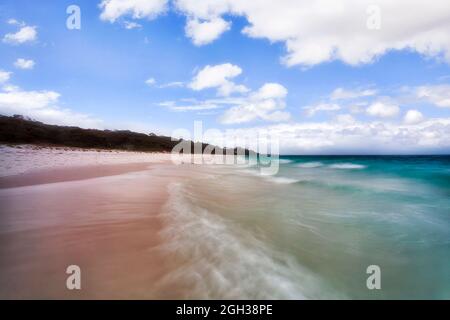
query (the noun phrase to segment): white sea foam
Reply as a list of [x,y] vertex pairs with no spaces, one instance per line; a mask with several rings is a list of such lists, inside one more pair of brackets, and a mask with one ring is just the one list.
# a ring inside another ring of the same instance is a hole
[[282,184],[291,184],[299,182],[299,180],[294,179],[285,177],[269,176],[265,177],[270,181],[275,183]]
[[241,170],[242,173],[248,174],[254,176],[256,176],[265,180],[271,182],[278,184],[291,184],[299,182],[301,180],[295,179],[291,179],[293,178],[274,176],[276,175],[263,174],[257,170]]
[[319,162],[306,162],[308,163],[303,163],[298,165],[298,167],[303,168],[315,168],[323,166],[323,163]]
[[166,205],[166,212],[167,226],[162,233],[164,240],[163,250],[177,260],[182,261],[182,265],[171,272],[162,279],[160,285],[179,285],[190,288],[186,298],[209,299],[295,299],[318,298],[330,292],[312,272],[298,264],[294,259],[271,248],[269,244],[258,239],[249,232],[230,220],[197,205],[195,194],[184,185],[180,183],[174,183],[169,188],[169,199]]
[[364,165],[349,163],[338,163],[336,164],[331,165],[328,167],[335,169],[363,169],[367,167]]
[[292,160],[286,159],[280,159],[278,160],[279,164],[287,164],[292,163]]

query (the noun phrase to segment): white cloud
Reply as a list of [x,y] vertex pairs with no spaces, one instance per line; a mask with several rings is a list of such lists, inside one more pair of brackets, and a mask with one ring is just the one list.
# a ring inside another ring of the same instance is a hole
[[153,19],[166,10],[168,0],[103,0],[99,5],[102,10],[100,17],[103,20],[108,21],[112,23],[118,19],[123,16],[130,16],[134,19],[140,19],[144,18],[149,19]]
[[99,128],[103,125],[101,121],[84,114],[74,112],[68,109],[63,109],[57,106],[58,101],[60,94],[53,91],[24,91],[17,87],[13,86],[4,87],[2,93],[0,90],[0,113],[7,115],[21,114],[46,123],[62,125],[74,125],[89,128]]
[[422,113],[417,110],[408,110],[404,117],[404,123],[407,124],[415,124],[419,123],[424,120],[422,119],[424,118],[422,114]]
[[[256,120],[274,121],[276,122],[290,120],[290,113],[283,111],[286,106],[285,99],[289,90],[277,83],[267,83],[262,86],[256,91],[251,92],[245,86],[236,84],[231,80],[238,76],[242,73],[242,69],[235,65],[228,63],[212,66],[208,65],[197,72],[188,87],[196,91],[212,88],[216,88],[218,93],[222,98],[199,101],[188,99],[184,101],[180,104],[173,101],[165,102],[159,104],[174,111],[199,111],[210,110],[228,107],[219,119],[222,124],[233,124],[244,123]],[[229,96],[235,92],[241,93],[243,95],[235,96]]]
[[341,108],[338,104],[332,103],[320,103],[320,104],[312,106],[307,106],[302,108],[305,110],[307,116],[310,117],[314,116],[317,112],[324,111],[336,111],[341,109]]
[[13,25],[18,25],[22,26],[26,25],[22,22],[19,22],[18,20],[11,18],[12,19],[8,19],[7,22],[8,24]]
[[8,92],[19,91],[20,89],[19,87],[14,85],[8,84],[7,84],[3,86],[2,89],[4,92]]
[[360,101],[358,102],[357,102],[349,104],[347,108],[348,108],[351,113],[356,114],[362,113],[366,110],[363,108],[369,104],[367,101]]
[[125,28],[129,30],[133,29],[137,29],[142,28],[142,25],[138,23],[131,21],[124,21],[124,24]]
[[[450,117],[440,119],[432,119],[413,125],[408,125],[389,123],[383,123],[378,121],[370,122],[315,122],[280,124],[226,130],[230,135],[226,138],[230,141],[243,141],[247,137],[254,137],[258,135],[262,140],[275,139],[279,141],[281,153],[288,154],[353,154],[357,153],[368,154],[377,154],[381,153],[400,154],[439,152],[450,150]],[[216,143],[212,139],[209,143]]]
[[150,78],[145,81],[145,82],[148,86],[152,86],[156,84],[156,80],[154,78]]
[[0,84],[3,83],[7,82],[10,78],[11,72],[7,72],[0,69]]
[[425,100],[439,107],[450,108],[450,85],[446,84],[441,85],[429,86],[421,86],[416,89],[416,93],[417,97]]
[[[391,50],[411,50],[428,57],[442,57],[450,63],[450,43],[448,35],[450,31],[450,13],[448,0],[434,0],[433,5],[429,5],[422,0],[323,0],[319,1],[309,0],[302,1],[284,0],[273,1],[261,0],[246,1],[238,0],[175,0],[176,8],[191,19],[208,19],[230,15],[246,17],[248,24],[242,32],[250,37],[267,39],[273,42],[284,42],[288,54],[281,60],[288,66],[298,65],[311,66],[328,61],[339,60],[352,65],[369,63]],[[381,11],[381,24],[379,30],[370,30],[367,26],[369,15],[367,10],[370,5],[378,6]]]
[[282,110],[286,107],[285,99],[288,92],[282,85],[275,83],[266,83],[258,90],[239,96],[229,96],[220,98],[203,100],[199,101],[195,99],[182,99],[178,102],[174,101],[166,101],[158,104],[173,111],[199,111],[214,110],[228,108],[219,119],[222,124],[233,124],[250,122],[258,119],[260,120],[276,122],[285,121],[290,119],[290,114]]
[[290,119],[290,113],[281,110],[286,107],[285,98],[288,92],[286,88],[277,83],[265,83],[258,91],[254,92],[234,106],[228,109],[222,116],[220,120],[222,124],[234,124],[250,122],[258,119],[275,122],[286,121]]
[[235,65],[228,63],[217,65],[212,66],[208,65],[199,71],[195,76],[189,86],[192,90],[198,91],[209,88],[217,88],[218,94],[224,96],[228,96],[233,93],[244,93],[248,91],[248,90],[245,86],[236,84],[230,80],[236,77],[242,73],[242,69]]
[[282,99],[286,97],[288,92],[286,88],[281,85],[277,83],[265,83],[253,96],[259,100],[274,99]]
[[53,91],[22,91],[16,87],[14,91],[14,89],[7,90],[7,93],[0,93],[0,106],[3,108],[9,108],[14,109],[25,108],[28,110],[37,109],[41,109],[45,107],[58,101],[60,95]]
[[22,44],[28,42],[35,41],[37,38],[37,33],[36,29],[38,29],[34,26],[22,26],[19,31],[15,33],[9,33],[4,36],[3,41],[4,42],[10,44],[15,44],[13,45]]
[[35,63],[33,60],[29,60],[21,58],[20,58],[15,61],[14,66],[20,69],[33,69]]
[[347,124],[353,124],[357,122],[355,118],[352,115],[348,114],[340,114],[335,117],[337,118],[335,118],[338,123]]
[[179,105],[174,101],[164,101],[166,102],[159,103],[159,105],[167,108],[173,111],[179,112],[194,111],[199,111],[212,110],[221,108],[222,107],[218,105],[207,101],[200,102],[196,104],[187,104]]
[[238,85],[230,81],[225,83],[218,88],[218,94],[222,96],[228,96],[232,94],[233,93],[245,93],[249,91],[249,90],[246,86],[242,85]]
[[170,88],[183,87],[185,85],[184,82],[178,81],[173,81],[175,82],[171,82],[164,84],[163,84],[158,87],[163,88]]
[[400,110],[398,106],[394,104],[379,101],[370,105],[366,110],[367,114],[368,114],[375,117],[387,118],[396,116],[399,112]]
[[186,25],[185,30],[187,36],[192,39],[192,41],[195,45],[199,46],[211,43],[213,41],[219,37],[222,33],[230,29],[231,23],[226,21],[221,18],[213,18],[209,20],[201,21],[195,18],[193,19],[189,19]]
[[341,88],[337,88],[332,92],[331,96],[331,100],[343,100],[352,99],[371,96],[376,95],[377,91],[373,89],[363,89],[349,90]]

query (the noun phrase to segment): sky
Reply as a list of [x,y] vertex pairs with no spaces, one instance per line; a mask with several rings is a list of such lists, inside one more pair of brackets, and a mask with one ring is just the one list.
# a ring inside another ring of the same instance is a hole
[[[226,146],[243,145],[245,139],[277,139],[281,154],[429,154],[450,153],[450,1],[434,0],[432,6],[425,0],[323,0],[317,1],[269,0],[59,0],[1,0],[0,5],[0,115],[20,114],[46,123],[104,129],[122,129],[175,136],[185,128],[185,137]],[[194,136],[194,121],[201,121],[204,135]]]

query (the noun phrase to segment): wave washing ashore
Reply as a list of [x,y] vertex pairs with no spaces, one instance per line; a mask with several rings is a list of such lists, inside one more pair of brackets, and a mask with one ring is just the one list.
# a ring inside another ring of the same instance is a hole
[[[168,209],[170,221],[166,239],[173,252],[189,261],[174,275],[177,280],[192,281],[194,298],[258,298],[319,299],[324,298],[367,299],[449,299],[450,295],[450,156],[348,157],[341,156],[305,157],[292,156],[279,159],[280,169],[276,176],[261,174],[260,167],[209,169],[203,178],[192,179],[171,186]],[[368,265],[379,265],[382,273],[382,290],[368,290],[366,284]]]
[[[91,162],[82,157],[86,167],[77,169],[82,180],[45,183],[0,189],[0,297],[47,298],[187,298],[320,299],[403,298],[450,299],[450,156],[416,157],[346,157],[342,156],[300,157],[282,157],[278,163],[280,168],[275,176],[262,174],[258,166],[197,165],[186,163],[178,166],[171,163],[166,155],[148,155],[145,166],[116,172],[100,177],[85,173]],[[80,265],[83,277],[83,289],[77,292],[65,290],[65,267],[72,264]],[[381,290],[368,290],[366,286],[366,267],[377,264],[381,269]],[[143,163],[142,159],[125,153],[128,163]],[[61,151],[61,157],[71,158],[70,152]],[[39,157],[40,151],[35,151],[34,163]],[[101,166],[113,166],[116,162],[111,161]],[[2,152],[0,162],[7,162]],[[14,178],[24,179],[25,173]]]

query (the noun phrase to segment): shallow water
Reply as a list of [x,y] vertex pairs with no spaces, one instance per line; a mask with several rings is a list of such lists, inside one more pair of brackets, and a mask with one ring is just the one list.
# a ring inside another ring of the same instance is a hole
[[[450,299],[450,157],[282,157],[278,174],[274,176],[260,175],[258,167],[210,167],[194,178],[171,185],[169,200],[164,210],[168,226],[162,233],[166,240],[166,251],[180,258],[181,264],[178,270],[167,275],[163,281],[184,284],[192,289],[187,293],[186,298],[355,298]],[[378,265],[381,269],[381,290],[368,290],[366,286],[368,265]]]
[[[30,298],[122,298],[311,299],[335,298],[340,299],[450,299],[450,157],[284,157],[279,161],[280,169],[275,176],[268,175],[257,166],[201,165],[155,165],[149,170],[108,177],[48,184],[0,190],[1,213],[0,226],[0,297]],[[65,289],[65,266],[75,263],[81,265],[85,276],[84,288],[77,296]],[[366,286],[368,265],[378,265],[381,269],[381,290],[368,290]]]

